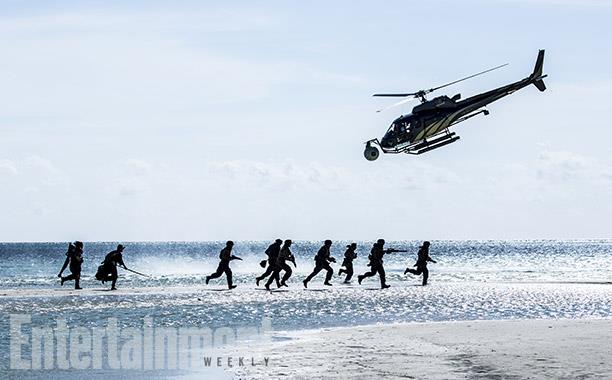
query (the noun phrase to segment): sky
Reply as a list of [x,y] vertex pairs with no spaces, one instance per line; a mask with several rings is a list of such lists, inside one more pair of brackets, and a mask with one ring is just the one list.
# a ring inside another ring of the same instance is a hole
[[[297,240],[442,239],[575,239],[612,238],[612,134],[609,112],[612,90],[611,1],[545,0],[465,1],[237,1],[233,2],[41,1],[8,1],[0,4],[0,241],[270,240],[279,237]],[[384,155],[372,163],[363,158],[364,141],[382,136],[394,118],[410,112],[414,102],[379,114],[374,111],[395,101],[370,97],[374,92],[403,92],[429,88],[507,62],[507,67],[439,91],[436,95],[461,93],[464,98],[523,78],[532,72],[538,49],[546,49],[544,69],[548,90],[542,94],[532,85],[487,107],[491,115],[476,117],[455,127],[461,141],[421,156]]]

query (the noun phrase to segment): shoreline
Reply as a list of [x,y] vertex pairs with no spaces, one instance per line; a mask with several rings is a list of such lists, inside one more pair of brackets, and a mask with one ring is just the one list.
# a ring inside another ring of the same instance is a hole
[[270,366],[239,369],[231,373],[238,378],[258,379],[271,378],[382,378],[386,379],[407,378],[459,379],[470,378],[572,378],[580,377],[612,378],[612,318],[583,319],[525,319],[434,322],[414,322],[292,331],[275,331],[272,336],[278,339],[270,344],[254,342],[226,349],[226,353],[240,355],[242,351],[253,355],[270,356]]
[[[211,292],[228,291],[227,287],[220,284],[210,285],[198,284],[181,286],[171,285],[166,287],[160,286],[120,287],[112,292],[109,287],[100,286],[76,290],[68,286],[61,287],[27,288],[0,288],[0,299],[7,298],[32,298],[39,297],[43,298],[54,297],[85,296],[122,295],[165,294],[189,294],[203,292]],[[531,281],[521,282],[505,281],[491,282],[469,281],[448,281],[436,283],[442,285],[455,285],[459,284],[468,285],[482,284],[487,286],[496,285],[529,286],[535,285],[542,286],[576,285],[581,286],[607,286],[612,285],[612,281],[605,281]],[[361,286],[339,286],[332,289],[317,285],[309,287],[307,291],[323,291],[348,292],[356,290],[370,290],[372,284],[365,284]],[[230,293],[238,293],[252,291],[264,291],[264,287],[255,287],[251,285],[239,284],[238,288]],[[392,289],[421,287],[421,285],[414,282],[404,282],[392,285]],[[306,290],[296,283],[295,286],[283,291],[288,292],[300,292]],[[436,286],[435,282],[427,286],[432,287]],[[374,287],[373,290],[386,291]],[[272,293],[279,290],[274,288]]]

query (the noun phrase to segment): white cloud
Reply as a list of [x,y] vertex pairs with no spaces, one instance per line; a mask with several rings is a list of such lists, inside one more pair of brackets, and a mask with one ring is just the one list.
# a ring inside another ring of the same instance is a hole
[[33,155],[26,158],[24,162],[25,166],[32,171],[33,177],[34,180],[43,179],[44,184],[51,185],[65,184],[68,179],[64,173],[49,160],[45,158],[35,155]]
[[564,151],[555,151],[545,150],[539,155],[536,166],[537,179],[552,182],[564,182],[584,180],[593,180],[610,179],[611,167],[609,163],[607,165],[593,157],[586,156],[575,153]]
[[128,174],[136,176],[146,176],[150,174],[153,170],[152,165],[146,161],[141,159],[129,159],[126,163]]
[[0,159],[0,175],[17,175],[18,173],[17,167],[13,161],[6,159]]
[[252,186],[258,189],[268,189],[273,188],[279,191],[289,191],[299,188],[307,187],[313,190],[335,190],[340,189],[353,177],[344,168],[330,166],[324,166],[316,162],[301,164],[288,160],[281,162],[265,162],[242,160],[229,160],[227,161],[214,161],[207,164],[208,172],[213,178],[246,186]]
[[122,179],[114,181],[110,189],[112,194],[124,197],[130,197],[142,194],[147,193],[150,189],[147,183],[141,180],[137,179]]
[[346,166],[325,164],[315,161],[300,163],[290,160],[275,162],[266,162],[242,160],[210,161],[207,166],[209,173],[213,178],[256,189],[274,189],[278,191],[291,191],[297,189],[307,189],[311,191],[349,191],[357,186],[360,194],[384,190],[435,190],[461,182],[460,178],[452,171],[432,165],[419,162],[412,162],[406,171],[406,163],[382,163],[376,169],[369,172],[362,172],[358,169]]

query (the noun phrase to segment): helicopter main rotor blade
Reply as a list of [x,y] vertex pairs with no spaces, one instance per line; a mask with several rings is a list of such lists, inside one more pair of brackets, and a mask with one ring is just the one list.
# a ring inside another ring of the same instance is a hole
[[505,63],[505,64],[500,65],[483,71],[463,78],[437,87],[426,90],[427,93],[429,93],[437,90],[457,83],[477,76],[484,74],[489,72],[503,67],[509,65],[509,63]]
[[392,93],[386,94],[384,93],[380,94],[376,93],[378,94],[374,94],[371,96],[378,97],[402,97],[413,96],[417,94],[415,93]]
[[416,98],[408,98],[393,104],[382,109],[380,109],[376,111],[377,113],[382,112],[400,105],[416,100]]
[[[469,79],[498,69],[510,65],[507,63],[500,65],[480,72],[445,84],[443,85],[426,90],[421,90],[417,92],[409,93],[378,93],[372,95],[375,97],[409,97],[420,98],[422,102],[426,101],[425,96],[427,94],[437,90],[460,82]],[[404,103],[412,99],[403,101],[402,101],[385,108],[377,111],[377,113]]]

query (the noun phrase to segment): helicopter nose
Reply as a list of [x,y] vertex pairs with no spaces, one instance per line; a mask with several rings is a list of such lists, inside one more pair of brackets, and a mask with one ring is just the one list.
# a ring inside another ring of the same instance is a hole
[[380,144],[383,147],[388,148],[393,147],[393,137],[388,134],[386,134],[386,135],[382,137]]

